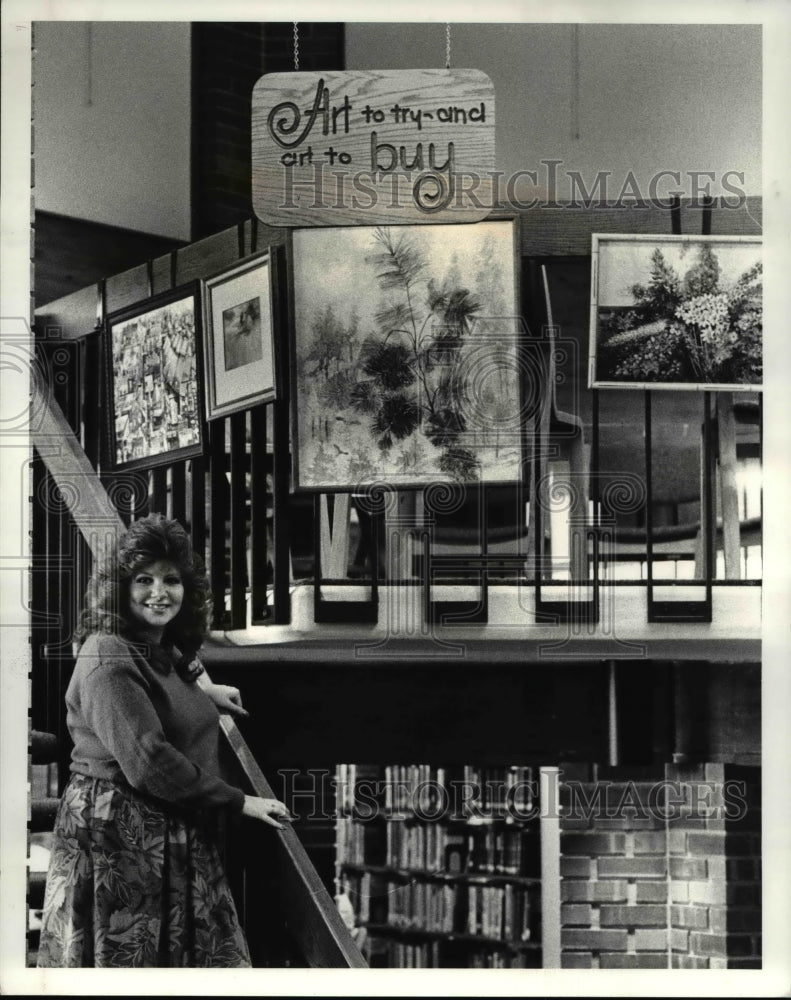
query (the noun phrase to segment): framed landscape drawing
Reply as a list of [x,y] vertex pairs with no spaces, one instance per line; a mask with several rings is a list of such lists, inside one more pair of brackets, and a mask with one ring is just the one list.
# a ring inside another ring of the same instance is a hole
[[211,420],[274,399],[276,395],[274,340],[273,330],[274,314],[275,265],[273,255],[268,252],[204,281],[204,354],[207,419]]
[[762,242],[759,236],[642,236],[593,234],[590,330],[589,387],[760,390],[762,381]]
[[515,261],[516,225],[512,218],[475,224],[295,229],[290,243],[293,290],[291,366],[296,488],[303,490],[350,490],[384,482],[398,489],[436,483],[520,482],[522,469],[521,338]]
[[110,434],[109,467],[132,469],[169,463],[199,454],[202,449],[202,431],[197,342],[200,315],[197,285],[173,290],[109,316],[106,326],[106,356],[108,373]]

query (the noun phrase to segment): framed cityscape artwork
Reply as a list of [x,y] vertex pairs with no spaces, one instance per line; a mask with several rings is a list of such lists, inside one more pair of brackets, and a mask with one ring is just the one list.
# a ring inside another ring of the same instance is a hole
[[169,463],[196,455],[202,451],[203,439],[197,341],[200,323],[199,291],[196,285],[172,290],[110,315],[105,328],[105,354],[107,365],[110,433],[109,467],[131,469]]

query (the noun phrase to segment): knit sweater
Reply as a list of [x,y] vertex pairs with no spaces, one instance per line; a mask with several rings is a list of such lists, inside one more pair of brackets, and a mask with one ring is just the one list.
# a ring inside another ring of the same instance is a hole
[[240,811],[244,803],[244,792],[221,779],[218,759],[219,711],[198,684],[181,679],[165,650],[127,641],[117,635],[90,635],[81,647],[66,695],[67,725],[74,743],[71,771],[126,784],[143,793],[181,808],[198,809],[225,805]]

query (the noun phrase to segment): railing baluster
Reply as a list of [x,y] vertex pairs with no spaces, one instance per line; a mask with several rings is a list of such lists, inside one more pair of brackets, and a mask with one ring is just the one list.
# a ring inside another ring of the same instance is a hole
[[[54,674],[56,678],[52,695],[55,699],[53,711],[57,719],[56,736],[63,766],[59,766],[59,782],[64,788],[68,774],[67,760],[71,749],[71,740],[66,725],[65,712],[63,708],[65,695],[73,667],[70,650],[74,624],[74,610],[76,603],[74,591],[74,558],[77,541],[73,524],[67,512],[65,503],[62,499],[52,516],[55,523],[56,542],[53,579],[56,587],[53,603],[56,609],[56,618],[53,630],[53,641],[47,652],[47,659],[56,663]],[[60,492],[53,482],[53,492]],[[65,483],[66,490],[72,484]]]
[[165,467],[160,466],[152,470],[151,476],[150,507],[152,512],[165,514],[167,510],[167,471]]
[[250,468],[251,472],[250,487],[250,517],[251,617],[252,624],[263,624],[267,619],[267,581],[268,565],[273,554],[268,551],[267,532],[267,507],[269,502],[267,435],[267,414],[266,405],[259,405],[250,411]]
[[186,463],[182,461],[173,465],[170,470],[171,505],[171,516],[184,526],[186,519],[187,506],[186,489]]
[[290,572],[289,459],[288,415],[286,400],[278,400],[273,405],[274,435],[273,487],[274,537],[274,624],[289,624],[291,619],[290,604]]
[[247,557],[246,546],[246,530],[247,526],[246,507],[246,476],[247,466],[246,443],[246,416],[243,411],[230,416],[230,506],[231,620],[230,627],[234,629],[244,628],[246,624]]
[[35,452],[32,463],[32,488],[33,502],[31,506],[32,567],[31,580],[31,643],[32,665],[31,685],[32,725],[34,729],[50,732],[49,702],[47,695],[47,665],[43,647],[47,640],[48,581],[47,576],[48,568],[46,542],[48,514],[43,498],[46,494],[48,474],[43,461]]
[[54,733],[59,737],[62,735],[59,720],[60,713],[58,709],[56,664],[51,652],[56,645],[57,597],[60,582],[58,562],[59,544],[58,519],[54,511],[55,502],[54,497],[56,486],[53,477],[47,472],[44,477],[41,498],[45,508],[46,528],[44,549],[47,555],[45,614],[46,622],[43,632],[44,640],[42,654],[46,672],[47,730]]
[[213,612],[214,628],[221,629],[225,627],[225,592],[226,588],[225,565],[226,544],[225,533],[228,488],[225,473],[225,419],[218,419],[210,425],[210,495],[209,499],[210,519],[210,580],[213,597]]
[[199,456],[190,461],[188,520],[193,549],[205,563],[206,557],[206,464],[204,458]]

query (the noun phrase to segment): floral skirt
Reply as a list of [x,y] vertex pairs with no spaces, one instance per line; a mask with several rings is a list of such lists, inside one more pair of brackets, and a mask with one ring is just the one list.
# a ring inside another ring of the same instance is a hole
[[247,967],[251,965],[248,948],[215,845],[202,825],[167,812],[130,789],[105,780],[73,774],[63,794],[56,819],[53,850],[47,880],[38,958],[38,967]]

